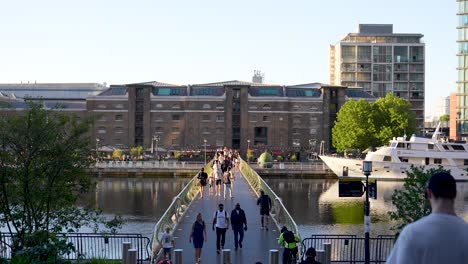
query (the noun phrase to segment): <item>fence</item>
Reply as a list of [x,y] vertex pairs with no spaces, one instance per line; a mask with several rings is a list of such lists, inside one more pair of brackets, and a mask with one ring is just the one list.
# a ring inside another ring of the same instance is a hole
[[122,168],[177,168],[182,169],[180,168],[191,169],[198,169],[205,164],[201,162],[169,161],[108,161],[104,162],[98,162],[93,166],[100,169],[107,168],[117,168],[115,169]]
[[[326,165],[321,161],[315,161],[313,162],[272,162],[271,164],[271,168],[266,168],[269,169],[281,170],[290,171],[312,171],[326,173],[332,173],[332,172],[327,165]],[[255,163],[250,163],[249,165],[254,169],[265,169]]]
[[[308,247],[313,247],[317,250],[323,250],[323,243],[331,243],[331,262],[336,263],[364,263],[365,259],[365,239],[361,237],[357,237],[356,235],[312,235],[311,237],[307,238],[302,241],[302,249],[304,253]],[[395,236],[383,236],[381,235],[374,238],[370,238],[370,263],[385,263],[388,256],[393,246],[395,240]]]
[[260,176],[243,160],[241,160],[241,171],[247,181],[258,197],[260,194],[260,190],[264,190],[265,194],[269,195],[272,200],[273,205],[270,214],[278,227],[287,226],[289,230],[293,231],[294,233],[298,234],[298,230],[297,225],[282,202],[281,198],[276,195],[276,194]]
[[[187,184],[178,195],[174,197],[172,202],[156,224],[151,239],[151,255],[160,254],[161,245],[159,243],[159,239],[167,227],[172,228],[170,229],[174,231],[179,222],[182,218],[193,199],[198,195],[199,189],[197,175],[195,175]],[[205,171],[209,176],[212,170],[211,165],[212,161],[205,166]]]
[[[57,234],[58,238],[63,237],[68,243],[72,243],[75,247],[75,251],[67,255],[62,256],[66,259],[71,260],[100,259],[122,260],[122,242],[132,242],[132,248],[137,249],[138,258],[138,262],[142,264],[144,260],[150,259],[150,255],[148,250],[150,239],[139,234],[105,234],[83,233],[69,233],[65,234]],[[0,257],[7,259],[10,259],[12,255],[11,247],[12,243],[12,236],[8,233],[2,233],[1,236]]]

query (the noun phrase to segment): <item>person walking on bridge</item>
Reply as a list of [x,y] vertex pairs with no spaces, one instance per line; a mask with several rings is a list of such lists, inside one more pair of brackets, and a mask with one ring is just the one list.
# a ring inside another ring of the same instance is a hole
[[257,205],[261,206],[260,207],[261,223],[261,229],[266,228],[267,232],[268,230],[268,223],[269,213],[271,209],[271,201],[270,197],[266,194],[265,194],[263,190],[261,190],[260,193],[261,194],[257,201]]
[[207,180],[208,176],[206,172],[204,172],[204,168],[201,168],[200,172],[198,173],[197,177],[199,181],[200,191],[201,198],[203,198],[204,194],[204,190],[206,185],[207,185]]
[[247,225],[246,216],[244,210],[242,209],[241,208],[239,203],[237,203],[234,210],[232,210],[231,215],[231,221],[232,227],[234,234],[234,240],[235,250],[239,249],[238,248],[238,247],[242,248],[242,244],[244,235],[244,231],[247,231]]
[[213,230],[214,232],[216,226],[216,243],[217,253],[220,254],[221,247],[222,248],[224,248],[226,231],[228,229],[229,225],[229,218],[228,213],[224,210],[224,206],[221,202],[221,204],[219,204],[219,210],[216,211],[213,218]]
[[193,243],[195,250],[195,260],[197,264],[200,263],[201,259],[201,253],[203,245],[203,243],[207,241],[206,228],[205,223],[202,218],[202,214],[198,212],[196,221],[192,224],[191,232],[190,234],[189,243],[191,243],[193,239]]

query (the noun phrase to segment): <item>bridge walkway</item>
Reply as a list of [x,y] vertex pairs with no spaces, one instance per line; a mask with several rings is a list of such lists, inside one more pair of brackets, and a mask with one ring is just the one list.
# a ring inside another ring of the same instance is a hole
[[[212,230],[213,217],[219,203],[223,203],[226,211],[230,214],[234,208],[236,203],[240,203],[241,208],[245,211],[247,220],[248,229],[244,234],[243,248],[234,249],[234,236],[231,226],[226,233],[226,238],[225,249],[231,249],[231,262],[241,264],[254,263],[257,261],[264,263],[268,263],[268,255],[270,249],[278,249],[277,240],[279,236],[279,232],[273,220],[269,219],[269,232],[261,228],[259,209],[256,204],[257,197],[244,177],[238,177],[233,184],[233,199],[210,195],[209,196],[208,187],[205,191],[204,198],[201,198],[199,193],[193,201],[174,232],[175,244],[175,249],[183,249],[183,263],[195,263],[194,247],[192,243],[189,243],[189,237],[192,225],[196,219],[196,215],[201,212],[207,228],[207,242],[204,243],[202,251],[201,263],[221,263],[221,254],[216,254],[216,232]],[[220,192],[223,196],[223,187]]]

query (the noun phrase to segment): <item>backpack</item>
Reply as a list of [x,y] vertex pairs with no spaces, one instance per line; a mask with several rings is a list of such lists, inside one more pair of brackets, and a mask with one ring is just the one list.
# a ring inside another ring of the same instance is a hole
[[295,237],[293,232],[288,230],[283,233],[283,238],[288,244],[291,243],[295,243],[296,241]]

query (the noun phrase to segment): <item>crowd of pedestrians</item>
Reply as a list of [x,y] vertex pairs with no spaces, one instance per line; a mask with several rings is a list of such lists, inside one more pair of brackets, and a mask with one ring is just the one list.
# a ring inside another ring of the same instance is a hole
[[[198,184],[200,188],[200,199],[204,199],[207,186],[208,188],[208,196],[212,199],[234,201],[234,187],[236,180],[241,177],[239,153],[225,149],[217,153],[212,165],[212,172],[209,176],[203,167],[197,175]],[[217,209],[213,211],[212,222],[212,229],[216,235],[216,253],[220,254],[226,243],[226,234],[231,227],[234,239],[233,247],[236,251],[243,248],[244,236],[248,229],[246,212],[242,209],[240,202],[235,203],[234,207],[229,213],[223,202],[217,204]],[[189,236],[189,243],[193,244],[195,251],[195,263],[201,263],[201,258],[203,245],[207,242],[207,235],[206,224],[202,214],[198,213],[195,220],[192,225]],[[261,229],[268,231],[269,218],[272,205],[271,198],[261,190],[260,195],[256,203],[259,209]],[[168,229],[160,241],[164,249],[165,263],[170,263],[171,254],[171,250],[174,246],[174,240]],[[292,242],[285,244],[289,240],[285,238],[282,232],[277,244],[285,246],[289,250],[293,249]],[[292,254],[285,252],[283,255],[283,261],[289,261],[288,257]],[[212,261],[206,261],[206,263],[212,263]],[[295,244],[297,253],[297,246],[295,242]],[[294,236],[298,237],[296,233]]]

